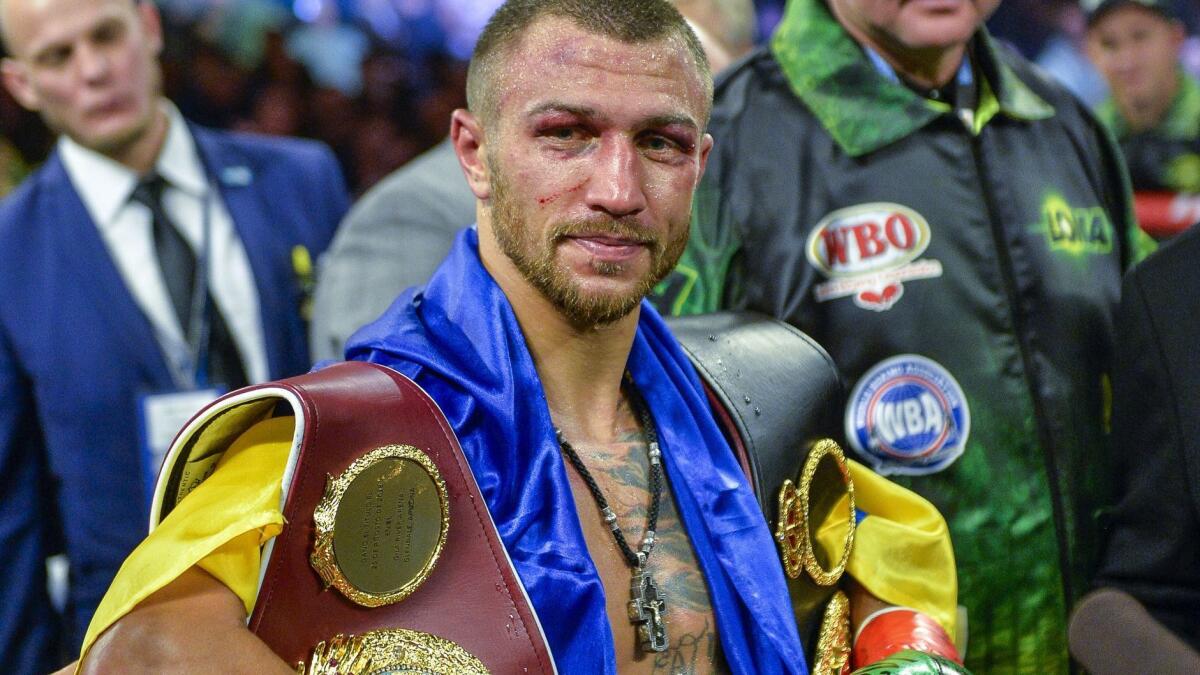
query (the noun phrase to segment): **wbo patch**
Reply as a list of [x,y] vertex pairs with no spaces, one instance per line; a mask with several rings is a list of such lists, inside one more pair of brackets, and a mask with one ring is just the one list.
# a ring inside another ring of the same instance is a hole
[[830,280],[815,286],[814,293],[818,303],[850,296],[858,307],[875,311],[887,311],[903,296],[905,281],[936,278],[943,275],[943,266],[938,260],[918,259],[928,246],[931,239],[931,230],[926,219],[912,209],[896,203],[878,202],[839,209],[825,216],[809,234],[806,248],[808,261]]
[[923,356],[906,354],[889,358],[872,367],[859,379],[852,392],[845,413],[845,435],[854,449],[871,464],[878,474],[926,475],[940,471],[951,465],[963,453],[970,430],[970,411],[963,391],[953,376],[939,364]]

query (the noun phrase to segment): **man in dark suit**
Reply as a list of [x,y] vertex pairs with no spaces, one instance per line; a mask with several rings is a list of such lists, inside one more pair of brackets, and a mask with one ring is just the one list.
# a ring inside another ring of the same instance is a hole
[[1196,295],[1200,288],[1200,229],[1193,227],[1138,266],[1125,278],[1121,305],[1116,320],[1113,431],[1122,499],[1116,508],[1098,584],[1123,590],[1139,600],[1154,618],[1200,651],[1200,359],[1196,355],[1200,332]]
[[[307,142],[228,135],[191,127],[161,94],[157,57],[163,38],[155,5],[131,0],[0,0],[0,22],[10,56],[1,67],[6,88],[27,108],[37,111],[61,139],[51,159],[0,205],[0,562],[10,583],[0,613],[0,651],[10,672],[46,671],[77,645],[96,605],[122,561],[146,530],[149,482],[173,427],[222,389],[302,373],[309,365],[302,309],[312,285],[311,260],[325,249],[348,204],[342,178],[328,148]],[[65,615],[57,618],[48,598],[45,559],[65,551],[70,570]]]

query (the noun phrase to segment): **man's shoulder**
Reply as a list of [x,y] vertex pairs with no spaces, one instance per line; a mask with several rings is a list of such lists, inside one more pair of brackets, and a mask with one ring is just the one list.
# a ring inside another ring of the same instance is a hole
[[46,192],[58,189],[73,189],[59,164],[56,156],[52,155],[45,164],[28,176],[11,192],[0,201],[0,240],[8,241],[14,236],[32,229],[35,222],[45,214],[40,212],[45,203]]
[[1129,283],[1136,283],[1152,291],[1147,293],[1147,297],[1165,300],[1171,298],[1189,305],[1194,301],[1195,294],[1200,291],[1200,269],[1196,263],[1200,256],[1200,226],[1193,226],[1161,246],[1158,250],[1134,267],[1129,274]]
[[475,199],[463,175],[452,145],[443,141],[385,178],[363,195],[347,217],[347,224],[362,221],[372,224],[402,221],[407,225],[443,230],[451,234],[472,222],[475,214]]
[[336,163],[331,149],[325,143],[315,140],[291,137],[273,136],[249,132],[239,132],[213,129],[192,125],[191,129],[198,144],[203,150],[209,153],[215,151],[233,152],[245,157],[254,159],[261,163],[281,161],[293,163],[273,166],[278,169],[295,169],[307,167],[315,164]]
[[[757,48],[731,66],[717,77],[714,87],[714,122],[725,121],[759,110],[764,101],[773,100],[777,103],[789,103],[786,107],[801,111],[805,109],[793,91],[785,73],[768,45],[764,45]],[[772,104],[769,114],[777,114],[781,111],[778,106]]]
[[1095,117],[1086,104],[1050,74],[1020,54],[1007,44],[992,39],[993,52],[1000,64],[1005,67],[1025,86],[1034,94],[1042,99],[1054,109],[1054,117],[1073,121],[1079,119],[1094,123]]
[[774,153],[762,151],[764,148],[826,142],[829,136],[820,121],[796,93],[776,57],[768,46],[761,46],[733,65],[719,76],[715,84],[713,109],[709,130],[715,140],[714,153],[718,160],[715,164],[710,161],[710,170],[725,160],[738,164],[766,160]]

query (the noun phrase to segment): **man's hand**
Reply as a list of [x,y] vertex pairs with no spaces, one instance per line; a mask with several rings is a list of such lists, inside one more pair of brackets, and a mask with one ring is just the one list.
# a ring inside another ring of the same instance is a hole
[[228,588],[198,567],[192,567],[165,587],[150,596],[103,633],[96,641],[82,662],[81,673],[88,675],[95,673],[274,673],[294,675],[295,671],[282,661],[261,641],[246,628],[246,615],[241,600]]

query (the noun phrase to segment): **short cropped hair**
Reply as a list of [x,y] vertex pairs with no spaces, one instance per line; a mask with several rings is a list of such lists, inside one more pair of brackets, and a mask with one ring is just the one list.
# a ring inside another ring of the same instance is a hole
[[705,86],[709,103],[705,110],[705,124],[711,105],[712,81],[711,69],[700,41],[677,9],[668,0],[508,0],[492,15],[475,46],[469,67],[466,86],[468,107],[487,127],[495,117],[496,97],[492,78],[498,70],[496,63],[507,56],[528,29],[541,19],[551,17],[563,18],[590,32],[628,44],[640,44],[678,37],[686,47]]

